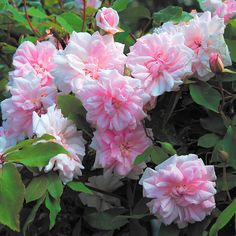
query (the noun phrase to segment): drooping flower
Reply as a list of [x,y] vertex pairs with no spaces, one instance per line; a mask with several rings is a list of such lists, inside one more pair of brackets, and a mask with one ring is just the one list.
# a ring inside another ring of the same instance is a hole
[[17,77],[24,77],[30,74],[35,73],[36,77],[40,79],[42,86],[47,86],[51,85],[53,81],[53,77],[51,72],[54,67],[53,57],[57,52],[56,48],[52,43],[48,41],[42,42],[37,42],[36,46],[33,42],[26,41],[19,46],[15,53],[13,57],[13,65],[15,69],[14,71],[10,72],[10,77],[13,81]]
[[[90,207],[94,207],[99,211],[104,211],[115,207],[119,207],[120,205],[120,200],[114,197],[106,195],[103,194],[95,191],[93,195],[84,193],[80,193],[79,196],[83,204],[88,206]],[[120,181],[120,177],[116,176],[110,171],[104,171],[103,175],[89,177],[87,185],[107,192],[111,193],[123,185],[124,184]]]
[[216,174],[215,176],[214,166],[208,165],[204,165],[203,161],[194,154],[190,154],[185,156],[179,156],[175,155],[170,158],[159,165],[155,169],[147,168],[144,173],[139,183],[143,186],[143,196],[153,199],[147,204],[151,213],[157,216],[164,224],[168,225],[172,223],[177,223],[180,228],[185,227],[188,223],[192,223],[202,221],[215,207],[215,201],[214,196],[216,193],[215,186]]
[[77,130],[73,122],[63,117],[60,109],[57,109],[54,104],[47,109],[47,113],[40,116],[35,112],[33,114],[33,131],[39,138],[44,134],[49,134],[55,137],[55,142],[63,146],[69,153],[69,155],[64,154],[60,154],[52,158],[49,163],[45,168],[46,173],[51,170],[59,170],[60,176],[64,183],[66,183],[79,176],[82,175],[81,170],[84,168],[82,164],[82,160],[85,153],[85,141],[82,136],[82,132]]
[[[91,7],[97,9],[101,6],[101,0],[85,0],[86,8],[89,7]],[[75,6],[79,9],[84,9],[84,0],[75,0]]]
[[222,18],[224,18],[224,22],[226,23],[232,18],[236,15],[236,1],[234,0],[226,0],[221,3],[223,4],[218,5],[216,9],[213,13],[213,15],[216,15]]
[[56,87],[52,85],[42,87],[40,79],[34,74],[30,74],[24,78],[18,77],[14,79],[14,82],[10,88],[11,97],[1,102],[2,115],[2,119],[6,121],[6,125],[12,129],[17,134],[23,134],[29,137],[32,135],[32,114],[34,111],[39,114],[46,113],[48,107],[55,103],[56,99],[57,93]]
[[55,60],[56,66],[53,74],[54,74],[56,79],[56,83],[61,91],[68,93],[72,91],[77,94],[82,87],[85,80],[92,79],[96,80],[99,79],[98,73],[102,69],[117,69],[121,73],[123,73],[126,56],[123,53],[124,45],[114,42],[112,35],[108,35],[102,36],[96,31],[93,35],[83,32],[77,33],[73,32],[71,36],[70,40],[65,50],[60,52],[59,55],[56,55]]
[[118,12],[111,8],[109,8],[104,7],[98,11],[96,17],[96,22],[97,26],[103,30],[108,33],[114,34],[121,31],[122,30],[118,27],[119,21],[119,17]]
[[191,65],[193,54],[192,50],[184,45],[184,38],[182,34],[168,34],[164,32],[156,35],[156,33],[152,34],[146,35],[138,39],[136,43],[130,48],[130,52],[127,59],[127,66],[131,69],[131,73],[133,77],[140,80],[144,89],[153,96],[158,96],[162,94],[167,91],[176,90],[186,76],[192,74]]
[[100,78],[100,81],[89,80],[84,84],[83,88],[79,93],[79,97],[82,101],[84,106],[87,111],[87,120],[94,126],[100,129],[113,129],[119,131],[125,129],[129,127],[135,128],[146,115],[143,110],[144,104],[149,100],[149,96],[140,88],[140,84],[138,80],[132,79],[131,77],[123,76],[115,70],[104,70],[99,74]]
[[[128,174],[132,173],[132,170],[137,171],[136,165],[134,167],[134,160],[139,154],[143,153],[146,148],[150,145],[150,141],[147,137],[142,126],[138,126],[135,130],[126,129],[122,131],[116,132],[118,131],[112,131],[108,130],[104,131],[98,130],[94,132],[94,136],[92,146],[96,151],[96,157],[94,166],[97,168],[103,168],[112,170],[119,175],[123,176],[127,176]],[[140,174],[140,169],[138,171]]]

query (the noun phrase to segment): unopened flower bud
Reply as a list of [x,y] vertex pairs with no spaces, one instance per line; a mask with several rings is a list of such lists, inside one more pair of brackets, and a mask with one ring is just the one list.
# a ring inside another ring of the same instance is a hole
[[229,154],[226,152],[222,150],[220,150],[219,149],[218,154],[222,161],[227,162],[229,158]]
[[210,56],[210,67],[212,72],[215,73],[222,73],[224,70],[224,64],[221,57],[218,53],[212,53]]

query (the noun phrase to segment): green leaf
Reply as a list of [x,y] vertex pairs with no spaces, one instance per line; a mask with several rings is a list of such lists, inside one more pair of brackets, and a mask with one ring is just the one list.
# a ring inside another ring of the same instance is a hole
[[4,42],[0,42],[0,51],[6,54],[11,54],[15,53],[16,49],[17,48],[13,46]]
[[51,173],[48,177],[48,191],[52,197],[56,199],[56,198],[60,198],[63,192],[63,189],[64,187],[59,177],[56,173]]
[[[229,190],[234,189],[232,188],[236,187],[236,175],[232,173],[227,173],[226,177],[227,181],[227,185],[229,186],[227,186]],[[218,193],[222,191],[226,191],[227,189],[224,183],[224,181],[223,177],[221,177],[217,176],[217,182],[216,180],[217,186],[217,191]]]
[[58,214],[61,210],[60,201],[60,199],[54,199],[48,194],[47,194],[45,202],[45,205],[49,211],[50,212],[49,217],[50,221],[49,230],[50,230],[54,227],[56,220],[56,218]]
[[70,182],[66,185],[69,187],[74,191],[81,192],[89,194],[93,194],[92,190],[90,190],[84,183],[80,182],[77,182],[73,181],[71,182]]
[[33,178],[31,182],[29,184],[26,189],[25,196],[26,203],[27,203],[40,199],[46,193],[48,185],[48,180],[46,176],[44,175],[41,176]]
[[29,15],[35,17],[44,19],[48,17],[47,16],[45,12],[44,13],[43,9],[36,8],[34,7],[30,7],[32,8],[28,8],[28,10],[27,10]]
[[212,88],[209,84],[203,82],[199,82],[199,83],[189,85],[190,91],[191,96],[194,101],[198,104],[217,113],[219,112],[218,109],[220,103],[221,97],[220,93],[216,90]]
[[74,96],[72,95],[62,95],[64,96],[59,96],[57,99],[59,108],[60,108],[64,116],[69,118],[70,119],[76,124],[78,128],[83,130],[84,131],[90,132],[90,127],[86,120],[86,111],[81,102],[81,101]]
[[42,167],[46,166],[51,158],[61,153],[68,154],[68,152],[60,145],[56,143],[50,142],[46,142],[48,143],[39,143],[31,146],[27,146],[22,149],[18,151],[12,152],[6,155],[6,160],[7,162],[11,162],[20,163],[26,166],[33,167]]
[[228,46],[230,53],[230,54],[232,61],[236,62],[236,50],[235,43],[236,45],[236,40],[226,39],[225,38],[226,43]]
[[167,153],[163,151],[163,149],[161,147],[155,146],[152,151],[151,156],[151,158],[152,162],[156,164],[157,165],[161,163],[167,159],[168,157]]
[[80,32],[82,27],[82,20],[79,16],[74,13],[70,12],[66,12],[56,17],[57,22],[69,33],[72,33],[73,31]]
[[229,164],[231,164],[236,170],[236,154],[235,150],[236,138],[236,127],[230,126],[229,126],[227,130],[227,132],[222,142],[221,146],[223,150],[229,154]]
[[202,136],[198,139],[198,146],[200,146],[206,148],[210,148],[215,146],[220,139],[221,138],[217,135],[213,133],[209,133],[207,134],[206,134]]
[[174,155],[178,153],[176,151],[173,146],[173,145],[167,142],[159,142],[161,145],[164,151],[170,155]]
[[20,231],[19,213],[22,208],[23,205],[25,188],[20,175],[18,171],[15,166],[15,165],[9,163],[4,165],[0,169],[0,223],[7,226],[13,230],[16,231]]
[[30,145],[38,141],[43,140],[48,140],[55,139],[54,137],[48,134],[45,134],[41,136],[41,137],[33,139],[30,139],[24,140],[20,142],[16,145],[8,149],[4,152],[5,155],[9,153],[20,149]]
[[33,222],[37,213],[37,212],[39,208],[43,202],[45,198],[45,194],[42,198],[38,199],[38,201],[36,203],[33,207],[24,224],[22,231],[24,236],[26,235],[26,232],[28,228]]
[[87,223],[94,228],[102,230],[111,230],[118,229],[123,226],[129,222],[126,218],[107,213],[108,212],[96,212],[90,214],[84,215],[84,217]]
[[154,17],[155,22],[159,23],[163,23],[169,21],[173,21],[175,22],[179,20],[182,15],[182,9],[181,7],[173,6],[169,6],[153,14],[153,19]]
[[9,11],[12,13],[13,19],[20,23],[21,23],[28,26],[28,23],[23,12],[18,11],[18,9],[17,9],[11,5],[9,5],[7,9]]
[[147,160],[147,159],[151,154],[151,153],[153,150],[153,146],[149,146],[143,153],[137,156],[134,162],[134,165],[138,165],[142,163]]
[[1,0],[0,3],[0,11],[5,10],[8,8],[9,4],[7,0]]
[[125,10],[127,7],[129,0],[117,0],[113,3],[112,7],[113,9],[119,12]]
[[236,198],[228,207],[224,209],[224,211],[220,214],[215,223],[211,228],[209,234],[209,236],[216,236],[218,231],[224,227],[231,219],[235,214],[236,212]]

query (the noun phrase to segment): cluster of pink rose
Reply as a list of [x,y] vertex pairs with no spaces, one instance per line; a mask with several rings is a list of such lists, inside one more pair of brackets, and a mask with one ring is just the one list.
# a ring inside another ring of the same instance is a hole
[[[1,130],[1,151],[25,138],[30,137],[34,134],[39,137],[46,133],[54,136],[56,142],[62,145],[70,154],[60,154],[51,159],[44,171],[59,170],[61,179],[66,183],[81,175],[82,161],[85,154],[85,141],[73,122],[63,116],[57,105],[57,96],[72,93],[81,100],[87,112],[87,120],[95,130],[91,146],[96,152],[94,168],[103,168],[123,177],[138,178],[147,164],[134,165],[135,158],[145,150],[151,143],[145,132],[142,121],[158,96],[166,92],[178,90],[180,85],[189,77],[193,77],[203,80],[208,80],[215,75],[211,69],[210,61],[219,56],[222,60],[225,66],[232,65],[228,49],[223,36],[225,27],[223,18],[212,16],[210,12],[198,13],[193,14],[193,19],[186,23],[174,24],[170,22],[166,23],[152,33],[139,38],[126,57],[124,53],[124,45],[114,41],[113,34],[119,32],[119,17],[116,11],[110,8],[103,8],[98,11],[96,18],[97,25],[102,31],[91,34],[84,32],[77,33],[73,32],[65,49],[58,49],[49,41],[33,43],[25,42],[20,45],[13,58],[14,70],[10,74],[9,90],[12,96],[1,103],[3,126]],[[215,175],[213,166],[207,166],[195,155],[191,154],[186,156],[173,156],[153,170],[147,167],[140,181],[144,189],[144,196],[153,199],[148,205],[152,213],[157,215],[166,225],[175,222],[182,228],[189,222],[201,221],[209,214],[215,206],[214,195],[216,191],[214,187]],[[98,1],[90,2],[99,7]]]

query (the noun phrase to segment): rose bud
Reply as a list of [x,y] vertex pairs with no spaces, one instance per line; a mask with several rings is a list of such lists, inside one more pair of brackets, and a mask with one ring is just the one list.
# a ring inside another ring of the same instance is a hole
[[218,53],[212,53],[210,56],[210,67],[212,72],[215,73],[222,73],[224,70],[224,64],[221,57]]
[[123,30],[118,27],[119,20],[119,16],[117,12],[117,11],[113,10],[115,9],[103,7],[101,10],[99,10],[96,16],[96,22],[97,26],[106,32],[112,34],[114,34],[118,32],[122,32]]

